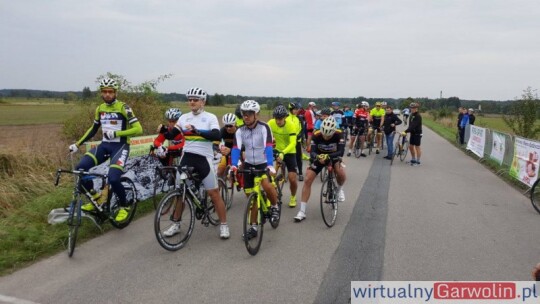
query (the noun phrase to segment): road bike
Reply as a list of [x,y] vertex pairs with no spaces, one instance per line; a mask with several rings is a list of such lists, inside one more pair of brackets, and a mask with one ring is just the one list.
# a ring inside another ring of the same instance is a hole
[[[194,167],[186,166],[176,168],[176,188],[165,195],[161,200],[156,211],[154,219],[154,230],[158,243],[165,249],[171,251],[175,251],[182,248],[186,245],[192,234],[194,227],[195,219],[200,220],[202,224],[207,228],[210,224],[216,227],[219,223],[219,218],[213,204],[196,173],[194,173]],[[164,235],[164,232],[175,224],[180,225],[179,231],[171,236]]]
[[286,168],[286,166],[283,160],[284,159],[278,159],[279,152],[275,151],[274,152],[274,159],[276,163],[276,173],[275,182],[277,187],[278,187],[280,192],[282,193],[283,191],[284,184],[288,182],[288,174]]
[[392,165],[395,158],[399,156],[400,160],[400,161],[404,161],[407,155],[409,146],[409,142],[406,135],[404,137],[402,133],[399,133],[398,139],[395,143],[394,148],[394,153],[391,160],[391,165]]
[[[282,194],[280,188],[276,187],[278,196],[277,198],[278,212],[279,216],[277,220],[273,219],[271,213],[271,205],[262,186],[262,179],[267,178],[272,179],[267,169],[260,169],[250,168],[246,170],[237,170],[244,174],[249,174],[254,176],[254,184],[253,191],[248,197],[243,222],[243,237],[246,248],[250,255],[256,255],[260,248],[262,241],[264,229],[264,225],[268,220],[273,229],[277,228],[279,225],[281,214],[282,200],[281,202]],[[250,228],[255,228],[257,231],[256,236],[249,232]],[[267,176],[258,176],[263,173]]]
[[531,188],[531,192],[530,196],[531,202],[535,210],[539,213],[540,213],[540,188],[539,181],[540,183],[540,178],[536,180],[536,181]]
[[360,137],[365,135],[360,133],[358,130],[353,143],[353,149],[355,157],[358,158],[360,157],[363,151],[363,146],[361,143]]
[[341,157],[331,159],[325,167],[328,173],[321,187],[320,202],[320,208],[323,220],[327,227],[333,227],[335,223],[337,218],[338,208],[338,193],[337,189],[338,187],[333,166],[334,160],[339,162],[335,164],[341,163]]
[[[66,214],[58,214],[58,216],[64,216],[67,218],[68,232],[68,238],[67,242],[68,256],[72,257],[75,247],[79,228],[82,223],[82,218],[86,218],[92,221],[99,230],[103,232],[101,225],[108,220],[116,229],[122,229],[128,226],[133,219],[137,206],[137,190],[132,180],[125,176],[120,177],[120,181],[126,193],[126,202],[125,207],[129,214],[125,220],[120,222],[115,220],[116,215],[120,208],[118,197],[110,188],[108,181],[108,175],[95,173],[82,170],[73,170],[58,169],[56,172],[55,186],[58,186],[62,174],[70,174],[74,176],[74,186],[70,203],[65,209]],[[93,179],[101,179],[101,195],[99,196],[90,189],[86,189],[83,184],[87,180]],[[83,202],[91,203],[94,207],[94,211],[82,211]]]

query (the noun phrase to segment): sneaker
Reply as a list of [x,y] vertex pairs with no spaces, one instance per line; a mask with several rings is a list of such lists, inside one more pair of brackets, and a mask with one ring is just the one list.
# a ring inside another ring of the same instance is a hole
[[293,208],[296,207],[297,203],[296,201],[296,197],[295,196],[291,196],[289,204],[289,207]]
[[301,175],[298,175],[299,182],[300,181],[304,181],[304,179],[303,175],[299,174]]
[[412,159],[410,162],[411,165],[417,162],[416,160]]
[[273,207],[273,206],[269,209],[271,209],[271,221],[275,221],[274,222],[278,221],[280,216],[279,211],[279,207]]
[[95,210],[95,206],[91,203],[86,203],[81,206],[82,211],[93,211]]
[[301,209],[294,218],[295,223],[296,222],[299,222],[303,221],[306,217],[305,211],[304,213]]
[[367,155],[363,153],[361,153],[361,157],[367,157]]
[[170,237],[176,234],[180,233],[181,222],[173,222],[173,223],[167,230],[163,232],[163,235],[167,237]]
[[221,224],[220,227],[220,238],[223,239],[228,239],[230,236],[229,228],[227,224]]
[[386,156],[382,158],[390,160],[393,159],[389,156]]
[[417,162],[410,164],[413,166],[420,166],[420,162],[416,161]]
[[351,152],[348,152],[347,155],[347,157],[350,157],[351,156]]
[[253,238],[257,237],[258,233],[258,232],[255,227],[252,227],[248,229],[247,233],[242,236],[243,240],[251,240]]
[[377,148],[376,153],[376,154],[380,154],[379,150]]
[[129,213],[129,208],[125,207],[121,207],[118,211],[115,217],[115,221],[117,222],[121,222],[125,221],[128,217]]
[[308,160],[311,158],[309,156],[303,153],[302,154],[302,160]]
[[338,202],[344,202],[345,200],[345,196],[344,191],[342,188],[338,193]]

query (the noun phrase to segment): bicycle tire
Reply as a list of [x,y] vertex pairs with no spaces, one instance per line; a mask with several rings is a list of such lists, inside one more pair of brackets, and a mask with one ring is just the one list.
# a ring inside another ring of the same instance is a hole
[[[333,227],[336,221],[338,208],[337,197],[337,187],[335,184],[335,180],[330,181],[330,177],[327,177],[321,186],[320,205],[322,217],[325,224],[329,228]],[[329,185],[331,185],[331,189],[329,189]]]
[[323,168],[320,173],[320,176],[321,182],[324,182],[328,174],[328,172],[326,166],[324,167]]
[[[185,201],[181,203],[177,200],[182,197],[182,193],[179,189],[169,193],[163,197],[159,204],[154,217],[154,230],[157,241],[163,248],[169,251],[176,251],[184,247],[191,237],[194,227],[195,220],[194,207],[190,199],[187,196]],[[173,224],[173,215],[177,207],[183,207],[181,226],[181,228],[187,227],[186,231],[180,230],[180,233],[167,237],[162,233]]]
[[[262,242],[264,229],[264,218],[261,207],[257,212],[257,221],[256,225],[257,231],[257,236],[250,239],[244,238],[244,242],[247,250],[249,254],[253,256],[257,254],[260,248]],[[253,226],[250,219],[251,217],[251,210],[254,205],[257,206],[257,194],[252,192],[248,198],[244,215],[243,224],[243,236],[245,236],[248,230]]]
[[391,157],[390,165],[392,165],[394,161],[398,154],[401,155],[401,151],[399,147],[399,142],[401,138],[401,136],[399,136],[398,139],[398,141],[394,143],[393,155]]
[[361,149],[360,141],[359,136],[357,136],[355,137],[354,148],[354,154],[356,158],[358,158],[360,157],[362,152]]
[[539,184],[540,180],[539,178],[533,185],[531,189],[531,194],[530,196],[531,202],[535,210],[539,213],[540,213],[540,188]]
[[205,205],[206,210],[205,213],[208,220],[211,225],[216,226],[220,223],[219,217],[216,211],[215,206],[210,197],[209,197],[207,192],[205,190],[205,196],[203,199],[206,203],[205,202],[206,206]]
[[285,183],[286,183],[287,174],[285,169],[285,165],[283,162],[280,166],[278,174],[277,174],[275,179],[278,191],[283,192],[283,188]]
[[409,142],[407,141],[405,141],[402,147],[402,149],[400,155],[400,160],[403,161],[405,160],[407,155],[409,146]]
[[130,224],[134,217],[137,207],[137,193],[135,185],[132,180],[124,176],[120,178],[120,181],[123,186],[125,190],[126,198],[126,204],[129,209],[128,216],[126,220],[121,222],[117,222],[114,218],[114,216],[119,208],[120,207],[114,203],[117,201],[116,195],[113,191],[109,191],[110,196],[109,203],[111,204],[110,221],[113,226],[118,229],[122,229],[126,227]]
[[81,207],[82,203],[79,199],[75,199],[70,205],[70,210],[68,216],[67,222],[68,226],[68,238],[67,242],[68,256],[72,257],[74,252],[77,239],[79,226],[81,225],[82,212]]

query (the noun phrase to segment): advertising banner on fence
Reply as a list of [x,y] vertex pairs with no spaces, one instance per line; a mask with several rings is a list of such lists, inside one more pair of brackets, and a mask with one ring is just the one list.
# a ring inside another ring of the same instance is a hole
[[[149,153],[150,146],[153,145],[153,142],[157,135],[151,135],[147,136],[132,137],[131,140],[129,157],[141,156],[146,155]],[[85,143],[86,152],[93,148],[95,147],[102,142],[99,141],[89,142]]]
[[505,134],[494,131],[492,131],[492,138],[493,140],[491,153],[490,157],[494,160],[496,160],[501,166],[504,158],[505,148],[505,138],[506,140]]
[[540,142],[532,141],[527,139],[516,137],[514,145],[514,155],[509,174],[518,180],[531,187],[538,177],[539,167]]
[[482,158],[484,155],[484,149],[486,137],[486,129],[484,128],[477,127],[471,124],[470,129],[470,135],[469,139],[467,143],[467,150],[471,151],[478,156]]

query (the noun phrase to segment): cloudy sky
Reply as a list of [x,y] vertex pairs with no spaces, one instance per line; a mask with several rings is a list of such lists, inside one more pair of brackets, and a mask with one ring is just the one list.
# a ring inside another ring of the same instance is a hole
[[134,84],[170,73],[175,75],[158,86],[160,92],[185,92],[189,87],[198,86],[212,93],[260,96],[343,97],[438,97],[442,89],[444,97],[457,96],[463,99],[514,99],[527,87],[540,88],[540,2],[536,0],[345,0],[193,0],[171,1],[149,0],[17,0],[0,0],[0,88],[63,90],[81,90],[85,86],[96,87],[95,78],[107,72],[123,75]]

